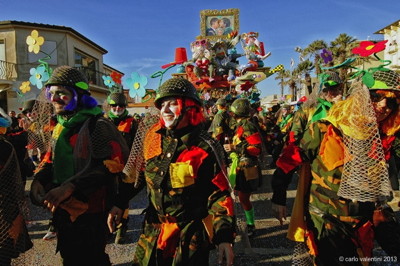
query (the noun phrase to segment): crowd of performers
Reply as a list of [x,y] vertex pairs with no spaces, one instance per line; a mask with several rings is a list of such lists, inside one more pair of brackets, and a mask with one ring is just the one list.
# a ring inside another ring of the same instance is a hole
[[[102,109],[91,95],[85,76],[74,68],[62,66],[55,69],[38,99],[26,103],[23,108],[24,118],[18,119],[2,111],[0,119],[0,176],[1,180],[0,265],[9,265],[11,260],[32,247],[25,223],[24,185],[27,177],[34,176],[29,192],[32,203],[47,208],[52,214],[51,227],[57,239],[57,247],[64,265],[112,265],[105,249],[110,233],[116,232],[116,243],[126,242],[129,203],[143,188],[147,190],[148,205],[144,212],[142,231],[132,258],[134,265],[208,265],[210,249],[217,248],[219,265],[234,265],[233,245],[237,234],[234,201],[236,195],[245,214],[247,234],[250,239],[256,234],[254,207],[249,197],[260,187],[264,169],[275,169],[271,182],[273,190],[272,213],[282,224],[288,214],[286,192],[294,174],[298,175],[297,193],[291,216],[287,238],[297,242],[295,252],[306,252],[307,256],[294,255],[293,260],[305,265],[349,265],[345,258],[372,258],[375,240],[388,256],[400,259],[400,225],[389,204],[398,204],[400,152],[400,75],[390,70],[373,72],[374,85],[367,87],[361,79],[352,81],[348,95],[343,95],[344,83],[335,71],[327,71],[315,94],[301,99],[293,105],[282,103],[266,110],[244,98],[216,98],[208,113],[192,82],[178,77],[166,80],[159,88],[154,102],[156,111],[143,117],[134,117],[128,113],[126,96],[120,91],[110,94]],[[30,132],[49,139],[45,150],[25,135]],[[37,110],[53,110],[54,116]],[[361,260],[352,260],[353,265],[361,265]],[[273,160],[263,160],[269,154]]]

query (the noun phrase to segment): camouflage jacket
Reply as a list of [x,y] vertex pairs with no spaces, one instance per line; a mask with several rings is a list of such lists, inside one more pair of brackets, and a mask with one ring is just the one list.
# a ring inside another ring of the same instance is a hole
[[308,130],[306,130],[300,144],[300,148],[304,151],[305,159],[310,163],[312,176],[310,190],[310,196],[309,201],[311,218],[314,225],[320,234],[323,230],[323,226],[325,222],[322,215],[331,215],[336,217],[343,221],[347,222],[353,225],[357,224],[360,220],[366,220],[367,216],[361,214],[361,212],[350,200],[339,197],[337,194],[340,185],[343,168],[343,160],[339,159],[344,157],[344,150],[336,149],[331,145],[325,145],[323,154],[331,154],[337,158],[334,165],[329,165],[327,159],[321,156],[321,144],[327,131],[331,128],[341,138],[341,133],[328,122],[319,121],[311,124]]
[[231,140],[232,134],[231,130],[229,126],[231,120],[229,115],[227,111],[221,111],[220,109],[214,117],[208,132],[210,132],[212,137],[218,140],[221,144],[224,142],[224,138],[227,137]]
[[233,143],[235,146],[235,152],[238,154],[239,158],[248,158],[253,162],[257,162],[257,159],[261,152],[261,137],[256,126],[252,122],[247,119],[244,119],[236,123],[234,133],[233,139]]
[[[129,197],[121,195],[120,199],[128,200],[146,185],[149,199],[149,205],[147,209],[144,224],[144,233],[139,240],[135,255],[134,262],[141,265],[146,265],[155,254],[153,247],[162,240],[158,239],[162,234],[164,241],[176,252],[173,265],[181,263],[185,265],[195,251],[199,248],[210,245],[210,241],[214,244],[225,242],[233,243],[235,235],[235,227],[233,207],[233,201],[230,195],[228,182],[226,177],[222,172],[216,156],[220,156],[223,163],[223,148],[199,127],[188,127],[174,132],[160,127],[157,123],[146,135],[144,145],[144,157],[146,161],[145,174],[145,182],[139,182],[140,186],[132,190]],[[165,224],[171,225],[175,224],[179,231],[178,239],[172,237],[165,237],[164,229]],[[188,254],[189,258],[182,258]]]
[[113,118],[109,116],[108,119],[110,119],[121,133],[125,140],[128,146],[128,148],[131,148],[133,143],[134,139],[138,126],[138,122],[132,116],[127,114],[120,117]]

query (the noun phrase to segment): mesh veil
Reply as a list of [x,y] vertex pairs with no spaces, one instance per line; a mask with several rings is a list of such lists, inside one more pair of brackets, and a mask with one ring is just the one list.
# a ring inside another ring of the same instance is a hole
[[[20,174],[18,162],[14,148],[12,152],[3,166],[0,170],[0,179],[1,183],[0,190],[0,265],[8,265],[7,258],[17,258],[21,252],[22,253],[29,249],[32,245],[29,237],[25,223],[27,211],[26,210],[28,209],[24,194],[24,185]],[[2,152],[6,152],[3,145],[12,145],[3,140],[0,140],[0,146],[3,147]],[[23,261],[23,256],[20,256],[19,261]]]
[[143,153],[144,139],[147,132],[151,127],[159,121],[159,110],[152,106],[145,115],[145,117],[140,121],[132,146],[128,160],[124,168],[123,172],[126,174],[127,178],[124,182],[131,183],[135,183],[135,187],[139,186],[140,179],[136,178],[143,169],[145,161],[144,158]]
[[51,143],[52,130],[51,123],[51,119],[54,113],[52,104],[47,100],[45,93],[45,89],[43,89],[36,99],[36,101],[32,109],[32,113],[34,120],[31,125],[28,131],[28,145],[30,149],[38,152],[43,156],[49,148]]
[[379,196],[389,196],[391,191],[391,187],[388,176],[388,171],[379,132],[375,114],[370,98],[369,90],[359,82],[355,82],[352,86],[350,95],[348,99],[342,102],[336,103],[331,109],[328,116],[328,120],[332,120],[337,122],[337,126],[343,135],[343,140],[345,148],[345,157],[341,183],[339,188],[338,195],[344,198],[365,202],[373,202],[378,200]]

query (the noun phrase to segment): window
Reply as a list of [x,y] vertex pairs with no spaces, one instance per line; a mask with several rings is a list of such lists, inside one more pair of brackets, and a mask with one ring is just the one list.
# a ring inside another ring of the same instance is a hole
[[93,84],[97,84],[97,68],[98,64],[97,60],[81,52],[76,50],[75,53],[75,62],[74,66],[79,69],[85,74],[88,79],[89,83]]
[[5,42],[4,40],[0,40],[0,60],[5,61],[6,61],[5,54]]
[[[54,41],[45,41],[43,45],[40,48],[40,50],[38,54],[36,54],[32,52],[28,52],[28,59],[29,63],[39,62],[37,61],[39,60],[43,60],[52,65],[57,65],[57,43]],[[51,58],[46,58],[48,56]]]

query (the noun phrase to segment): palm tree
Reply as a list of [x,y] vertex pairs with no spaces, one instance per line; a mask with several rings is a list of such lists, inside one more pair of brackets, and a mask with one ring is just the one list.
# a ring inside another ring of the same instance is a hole
[[319,65],[320,61],[320,53],[322,49],[327,48],[328,48],[328,46],[326,42],[322,40],[316,40],[311,43],[305,48],[302,50],[301,55],[304,56],[309,56],[310,58],[313,57],[314,61],[314,65],[316,70],[316,74],[317,76],[321,73],[321,69]]
[[304,75],[305,79],[304,82],[307,87],[308,93],[309,94],[313,93],[312,92],[312,86],[311,82],[310,71],[315,67],[311,61],[307,59],[307,60],[304,61],[299,63],[296,68],[295,71],[298,75],[299,76],[300,76]]
[[[330,43],[332,52],[335,60],[334,64],[339,64],[343,63],[346,59],[352,56],[352,54],[351,50],[358,45],[358,42],[356,38],[350,36],[345,33],[341,33],[337,38]],[[347,80],[348,74],[348,68],[341,68],[339,71],[339,75],[340,77],[343,81]],[[344,93],[346,96],[347,92],[347,85],[345,81],[344,86]]]
[[287,85],[286,80],[287,79],[288,79],[290,75],[290,71],[285,69],[286,70],[279,71],[275,76],[275,80],[280,80],[279,84],[281,88],[281,95],[279,96],[283,97],[284,93],[284,87]]

